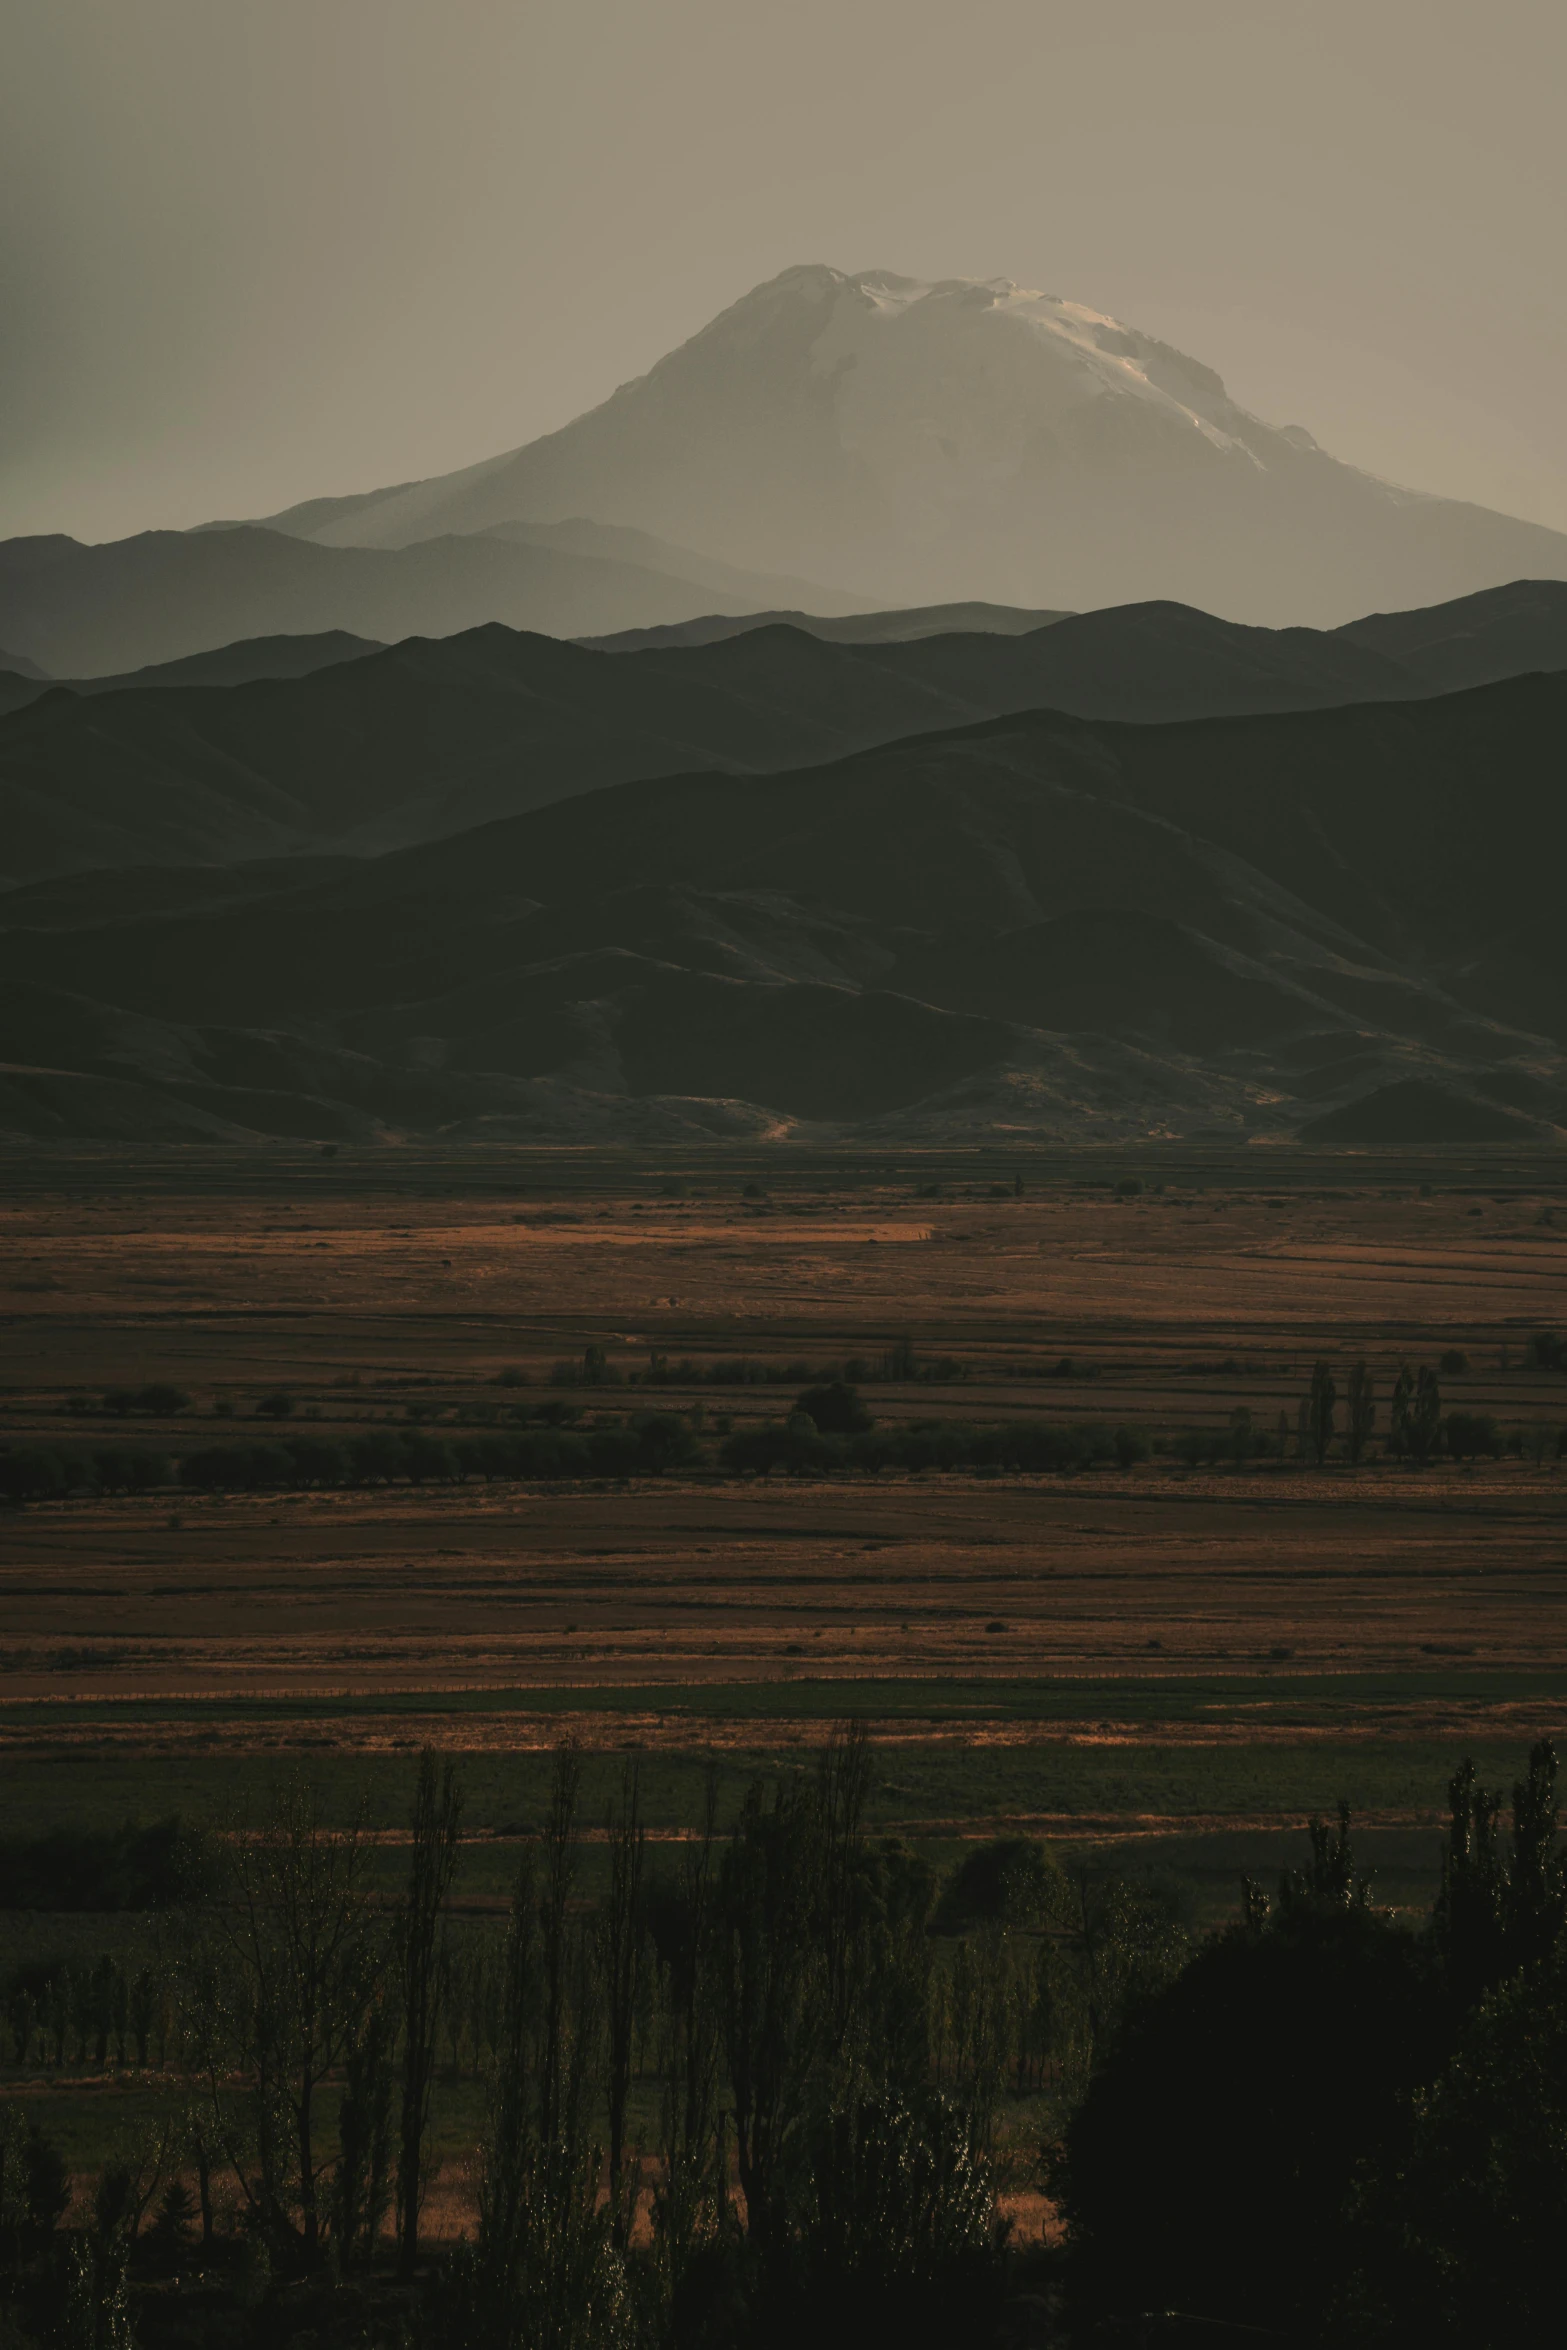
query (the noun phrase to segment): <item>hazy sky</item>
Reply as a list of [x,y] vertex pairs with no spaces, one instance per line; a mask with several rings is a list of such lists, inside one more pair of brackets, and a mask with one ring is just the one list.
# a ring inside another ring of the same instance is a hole
[[758,281],[795,262],[1016,279],[1114,312],[1216,366],[1241,402],[1379,473],[1567,528],[1566,8],[1543,0],[773,0],[0,0],[0,534],[59,529],[98,539],[419,477],[519,444],[595,403]]

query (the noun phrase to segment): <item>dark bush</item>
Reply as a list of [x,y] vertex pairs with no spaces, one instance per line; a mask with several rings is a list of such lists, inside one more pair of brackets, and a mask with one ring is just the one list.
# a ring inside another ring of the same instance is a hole
[[1503,1449],[1503,1440],[1495,1418],[1486,1414],[1454,1411],[1445,1420],[1445,1434],[1448,1451],[1453,1458],[1499,1457]]
[[795,1415],[786,1423],[771,1422],[737,1431],[724,1442],[721,1457],[724,1466],[743,1473],[770,1474],[775,1467],[794,1473],[823,1472],[844,1459],[841,1446],[820,1435],[813,1421],[804,1415]]
[[413,1484],[456,1481],[462,1473],[458,1457],[451,1443],[419,1433],[410,1432],[402,1437],[400,1443],[400,1472]]
[[345,1446],[333,1440],[300,1436],[287,1439],[282,1448],[293,1465],[293,1481],[303,1485],[330,1486],[342,1483],[348,1474],[348,1455]]
[[143,1827],[131,1821],[111,1830],[65,1825],[32,1837],[0,1837],[0,1908],[21,1911],[111,1911],[156,1909],[185,1898],[205,1885],[211,1867],[208,1841],[174,1814]]
[[91,1456],[93,1479],[100,1492],[146,1492],[171,1482],[171,1466],[166,1456],[156,1453],[117,1448],[96,1448]]
[[1556,1969],[1518,1978],[1487,1999],[1468,2022],[1449,2065],[1416,2104],[1412,2146],[1405,2162],[1365,2177],[1353,2216],[1366,2249],[1343,2300],[1351,2340],[1452,2345],[1452,2350],[1539,2350],[1562,2339],[1562,2250],[1567,2228],[1567,1979]]
[[632,1423],[632,1431],[637,1445],[641,1474],[657,1475],[668,1469],[687,1465],[698,1456],[699,1448],[690,1426],[677,1415],[669,1413],[637,1414]]
[[645,1464],[643,1450],[637,1434],[623,1425],[596,1427],[585,1438],[590,1471],[593,1476],[626,1480],[643,1472]]
[[980,1923],[995,1922],[1014,1927],[1032,1927],[1059,1923],[1066,1913],[1069,1887],[1063,1869],[1045,1845],[1030,1838],[998,1839],[976,1848],[955,1866],[942,1893],[936,1914],[937,1929],[952,1933]]
[[107,1414],[124,1418],[136,1412],[156,1416],[170,1416],[188,1410],[191,1399],[183,1390],[167,1382],[151,1382],[139,1388],[119,1387],[110,1388],[103,1394],[102,1409]]
[[853,1435],[869,1430],[874,1424],[872,1416],[862,1403],[855,1389],[841,1380],[806,1388],[796,1400],[795,1411],[811,1420],[821,1435]]
[[1237,1926],[1206,1945],[1172,1984],[1141,2010],[1100,2067],[1068,2132],[1062,2186],[1073,2242],[1073,2282],[1085,2315],[1177,2308],[1205,2319],[1313,2331],[1334,2291],[1337,2273],[1321,2252],[1335,2241],[1357,2171],[1395,2159],[1408,2137],[1410,2095],[1442,2062],[1446,2010],[1432,1968],[1413,1936],[1363,1907],[1304,1906],[1261,1929]]
[[36,2254],[46,2244],[70,2205],[70,2176],[62,2153],[37,2121],[29,2121],[23,2152],[23,2195],[27,2248]]
[[58,1497],[68,1490],[72,1482],[67,1463],[51,1451],[35,1447],[16,1447],[0,1452],[0,1498],[15,1504]]
[[401,1453],[399,1438],[388,1430],[369,1430],[351,1437],[346,1447],[349,1478],[355,1485],[391,1481],[399,1472]]
[[191,1400],[188,1394],[170,1383],[155,1382],[142,1387],[136,1394],[135,1409],[156,1416],[174,1416],[189,1409]]
[[180,1482],[195,1489],[214,1491],[253,1491],[285,1486],[296,1481],[291,1457],[284,1447],[275,1444],[239,1442],[207,1447],[184,1457],[180,1464]]

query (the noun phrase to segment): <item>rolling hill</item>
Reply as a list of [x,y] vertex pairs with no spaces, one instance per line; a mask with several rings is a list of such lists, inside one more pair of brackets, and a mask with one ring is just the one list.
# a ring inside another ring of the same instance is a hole
[[[432,537],[420,545],[390,550],[320,546],[275,530],[238,526],[186,532],[153,532],[97,546],[55,535],[0,541],[0,640],[53,678],[109,676],[220,649],[243,639],[342,631],[380,642],[457,633],[491,621],[570,638],[797,600],[798,580],[755,577],[738,592],[601,553],[500,535]],[[819,609],[852,609],[853,599],[821,590]]]
[[56,686],[66,686],[74,695],[174,687],[229,686],[263,679],[305,677],[321,669],[386,648],[372,640],[335,630],[316,635],[254,638],[119,675],[78,679],[31,679],[0,673],[0,715],[29,704]]
[[[95,866],[231,861],[332,849],[368,853],[447,834],[614,783],[701,767],[740,775],[801,766],[873,744],[1045,706],[1074,717],[1152,722],[1411,699],[1498,669],[1516,637],[1515,663],[1567,661],[1567,584],[1525,582],[1459,608],[1380,617],[1367,628],[1405,631],[1405,656],[1362,641],[1358,631],[1250,630],[1177,605],[1140,605],[1060,618],[1022,634],[985,631],[859,641],[855,621],[748,627],[695,644],[656,645],[614,654],[492,627],[375,652],[348,638],[267,640],[112,680],[19,689],[32,703],[0,722],[0,879],[13,884]],[[248,682],[219,689],[207,677],[248,675]]]
[[146,876],[128,913],[123,875],[97,872],[43,881],[0,902],[0,1131],[40,1133],[497,1137],[1183,1135],[1561,1139],[1567,1128],[1567,958],[1556,906],[1567,819],[1560,778],[1567,676],[1529,676],[1444,697],[1160,724],[1123,724],[1037,710],[900,740],[767,777],[684,773],[609,787],[373,859],[314,858]]

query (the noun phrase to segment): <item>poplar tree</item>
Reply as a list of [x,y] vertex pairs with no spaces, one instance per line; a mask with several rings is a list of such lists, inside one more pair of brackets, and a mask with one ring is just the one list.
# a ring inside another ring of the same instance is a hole
[[1324,1463],[1334,1435],[1336,1406],[1338,1391],[1328,1362],[1319,1360],[1313,1367],[1308,1405],[1310,1434],[1314,1458],[1320,1468]]
[[1376,1411],[1374,1382],[1367,1362],[1361,1357],[1352,1367],[1349,1374],[1347,1392],[1348,1425],[1347,1434],[1349,1457],[1352,1464],[1359,1465],[1375,1425]]
[[399,1921],[398,1949],[404,2046],[396,2201],[401,2270],[410,2274],[417,2256],[419,2218],[425,2184],[424,2153],[437,2055],[442,1967],[442,1926],[457,1858],[462,1796],[453,1765],[448,1762],[438,1780],[434,1754],[427,1746],[420,1755],[413,1816],[409,1882]]
[[1409,1416],[1409,1434],[1411,1447],[1419,1464],[1423,1467],[1437,1445],[1441,1428],[1441,1401],[1439,1384],[1435,1370],[1423,1365],[1419,1371]]

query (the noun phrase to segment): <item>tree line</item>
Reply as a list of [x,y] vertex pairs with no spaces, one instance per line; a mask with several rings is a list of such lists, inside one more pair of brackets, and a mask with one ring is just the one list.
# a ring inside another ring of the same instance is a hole
[[[135,2315],[130,2282],[205,2256],[280,2338],[289,2295],[327,2275],[340,2296],[390,2264],[406,2281],[395,2325],[442,2350],[730,2350],[800,2340],[993,2341],[1021,2284],[1084,2341],[1162,2310],[1288,2342],[1526,2350],[1559,2337],[1559,2252],[1567,2210],[1567,1880],[1558,1843],[1555,1752],[1537,1744],[1507,1806],[1466,1762],[1449,1784],[1440,1891],[1424,1922],[1379,1909],[1358,1863],[1348,1810],[1311,1828],[1311,1859],[1270,1890],[1244,1883],[1234,1923],[1196,1938],[1158,1892],[1072,1869],[1021,1838],[977,1848],[943,1881],[907,1846],[868,1833],[869,1749],[853,1730],[833,1736],[815,1771],[755,1784],[721,1828],[715,1787],[673,1866],[655,1867],[634,1765],[601,1829],[602,1881],[586,1887],[580,1758],[558,1752],[545,1827],[525,1848],[504,1933],[474,1966],[450,1910],[463,1807],[456,1773],[420,1759],[402,1892],[390,1906],[374,1897],[366,1821],[331,1829],[308,1782],[288,1784],[261,1821],[218,1838],[219,1869],[165,1915],[160,1974],[173,2007],[174,2069],[161,2120],[103,2168],[89,2225],[62,2236],[66,2170],[46,2135],[0,2099],[0,2283],[50,2338],[123,2350]],[[487,2087],[474,2220],[458,2246],[431,2260],[424,2231],[437,2077],[471,2036]],[[1062,2245],[1021,2259],[1008,2251],[999,2192],[1031,2177],[1049,2188],[1067,2224]]]
[[[1292,1419],[1282,1408],[1271,1430],[1242,1404],[1220,1425],[1156,1435],[1135,1424],[1033,1419],[997,1424],[927,1418],[878,1425],[852,1381],[831,1376],[804,1387],[786,1416],[737,1428],[720,1416],[708,1443],[705,1410],[642,1409],[580,1425],[581,1408],[555,1401],[539,1404],[527,1425],[474,1434],[379,1426],[341,1439],[297,1431],[262,1439],[237,1437],[187,1450],[176,1460],[154,1449],[0,1447],[0,1500],[17,1505],[75,1494],[148,1492],[175,1485],[206,1493],[501,1480],[616,1480],[715,1467],[732,1474],[813,1476],[935,1471],[1065,1474],[1111,1462],[1124,1469],[1162,1453],[1190,1467],[1297,1461],[1323,1467],[1339,1451],[1352,1467],[1375,1458],[1374,1439],[1395,1462],[1423,1469],[1442,1454],[1458,1462],[1512,1452],[1542,1462],[1567,1450],[1567,1429],[1541,1421],[1504,1435],[1493,1414],[1443,1408],[1437,1368],[1401,1365],[1390,1394],[1384,1438],[1375,1378],[1364,1358],[1349,1365],[1342,1394],[1333,1364],[1316,1361]],[[264,1397],[262,1408],[292,1400]]]
[[87,2257],[104,2326],[125,2301],[127,2276],[241,2243],[250,2278],[368,2277],[379,2253],[409,2275],[420,2262],[436,2078],[458,2061],[480,2069],[487,2086],[476,2221],[468,2243],[422,2272],[414,2301],[424,2340],[481,2349],[785,2340],[801,2322],[853,2331],[890,2312],[911,2339],[938,2341],[995,2310],[1007,2276],[997,2211],[998,2117],[1009,2095],[1077,2093],[1101,2036],[1187,1946],[1166,1901],[1108,1881],[1076,1887],[1045,1849],[1019,1839],[981,1849],[945,1881],[908,1846],[868,1834],[869,1752],[861,1733],[835,1734],[815,1771],[754,1785],[723,1829],[712,1777],[701,1824],[666,1868],[652,1866],[636,1767],[602,1825],[605,1883],[587,1896],[580,1758],[560,1750],[544,1830],[525,1847],[503,1939],[481,1937],[449,1912],[463,1802],[456,1773],[420,1760],[403,1894],[389,1910],[373,1893],[374,1842],[364,1817],[329,1828],[315,1787],[294,1780],[257,1823],[232,1823],[210,1843],[203,1878],[160,1914],[155,1988],[168,2001],[161,2031],[117,2033],[127,1977],[108,1959],[9,1990],[19,2059],[168,2063],[167,2121],[108,2167],[91,2224],[65,2261],[46,2186],[53,2158],[43,2134],[22,2132],[0,2164],[0,2266],[36,2305],[80,2286]]

